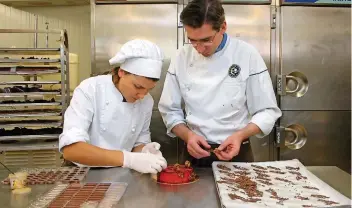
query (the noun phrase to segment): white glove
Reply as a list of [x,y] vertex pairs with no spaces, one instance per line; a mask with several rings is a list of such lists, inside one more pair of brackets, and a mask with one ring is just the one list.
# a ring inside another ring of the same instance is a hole
[[154,155],[162,156],[162,154],[160,150],[159,151],[160,147],[160,144],[156,142],[151,142],[153,143],[149,143],[144,146],[141,151],[143,153],[147,153],[156,154]]
[[127,168],[133,169],[139,172],[144,173],[153,173],[155,174],[163,169],[167,167],[167,163],[164,157],[161,156],[148,153],[134,152],[123,151],[124,157],[124,162],[122,167]]

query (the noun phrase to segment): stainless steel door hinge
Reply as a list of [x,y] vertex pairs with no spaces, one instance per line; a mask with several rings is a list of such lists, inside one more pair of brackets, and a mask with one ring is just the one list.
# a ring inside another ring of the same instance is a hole
[[281,148],[287,147],[288,149],[295,150],[302,148],[306,143],[308,135],[306,130],[302,125],[298,124],[293,124],[286,127],[278,126],[276,126],[275,145],[276,147]]
[[277,90],[277,94],[282,96],[285,95],[286,95],[286,76],[284,75],[277,75],[276,84]]
[[[296,71],[286,75],[280,75],[282,74],[277,75],[276,83],[277,93],[277,94],[281,96],[290,95],[294,97],[302,97],[308,90],[309,85],[307,77],[302,73],[297,71]],[[290,83],[289,85],[287,84]]]
[[272,8],[271,11],[271,24],[270,22],[271,26],[271,29],[275,29],[276,27],[277,21],[277,17],[276,19],[277,15],[277,8],[274,6],[270,7]]
[[276,13],[272,13],[271,22],[271,29],[276,29]]
[[285,128],[280,126],[277,126],[276,129],[275,144],[275,146],[281,148],[285,147],[284,136],[284,134]]

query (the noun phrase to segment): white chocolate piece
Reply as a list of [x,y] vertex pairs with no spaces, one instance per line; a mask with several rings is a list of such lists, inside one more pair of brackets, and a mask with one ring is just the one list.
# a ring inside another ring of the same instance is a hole
[[157,174],[151,174],[151,178],[156,181],[157,181]]
[[28,173],[24,172],[18,172],[14,174],[10,174],[9,176],[11,187],[11,189],[24,188],[26,184],[26,180],[28,175]]
[[15,194],[27,194],[31,192],[31,188],[27,187],[23,187],[25,188],[20,188],[12,190],[12,193]]

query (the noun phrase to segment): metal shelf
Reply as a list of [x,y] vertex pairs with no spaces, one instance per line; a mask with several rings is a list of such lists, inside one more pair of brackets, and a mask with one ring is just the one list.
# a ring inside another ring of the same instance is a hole
[[57,127],[62,126],[62,122],[39,122],[41,123],[22,122],[23,123],[17,122],[19,123],[4,124],[6,123],[0,123],[0,128],[6,128],[23,127]]
[[60,134],[45,134],[41,135],[24,135],[8,136],[0,136],[0,141],[17,140],[21,140],[21,141],[25,140],[40,139],[58,139]]
[[26,142],[17,143],[9,144],[1,144],[0,147],[0,151],[10,151],[27,150],[40,150],[53,149],[57,149],[59,145],[58,142],[59,141],[47,142],[37,142],[30,141]]
[[0,71],[0,75],[37,75],[50,74],[59,73],[62,71],[58,69],[56,70],[41,70],[25,71],[18,71],[14,72],[6,71]]
[[12,97],[16,97],[31,96],[36,96],[53,95],[58,95],[62,93],[60,92],[54,91],[56,92],[31,92],[15,93],[0,93],[0,98]]
[[0,48],[0,54],[12,54],[29,55],[53,55],[58,54],[59,51],[60,53],[60,48]]
[[21,63],[25,64],[26,63],[60,63],[60,59],[12,59],[0,58],[0,63]]
[[0,82],[0,85],[23,85],[36,84],[40,85],[38,84],[61,84],[61,81],[11,81],[9,82]]
[[[40,130],[50,127],[58,128],[62,129],[64,114],[70,99],[69,76],[69,63],[68,36],[66,30],[33,30],[11,29],[0,29],[0,34],[5,33],[18,33],[37,34],[41,33],[58,34],[60,35],[59,47],[55,48],[0,48],[0,76],[5,75],[17,75],[19,79],[8,82],[1,80],[0,85],[60,85],[60,91],[22,92],[0,93],[0,128],[5,128],[5,133],[8,129],[25,128],[41,131],[22,131],[27,135],[15,135],[17,131],[2,134],[7,136],[0,136],[0,151],[58,149],[58,143],[59,131],[55,131],[51,134],[45,131]],[[36,76],[60,73],[56,80],[44,81],[38,81]],[[56,98],[52,102],[43,96]],[[53,140],[56,142],[46,142],[43,140]],[[42,98],[37,98],[34,96],[42,96]],[[9,101],[18,101],[12,103]],[[48,100],[46,102],[41,100]]]
[[[23,112],[17,113],[7,113],[5,114],[0,112],[0,118],[9,118],[26,117],[45,117],[56,116],[60,116],[61,114],[61,112],[46,112],[30,113],[31,114]],[[50,111],[49,109],[48,111]]]
[[0,107],[12,107],[29,106],[59,106],[62,104],[59,102],[52,102],[48,103],[11,103],[1,104],[0,102]]

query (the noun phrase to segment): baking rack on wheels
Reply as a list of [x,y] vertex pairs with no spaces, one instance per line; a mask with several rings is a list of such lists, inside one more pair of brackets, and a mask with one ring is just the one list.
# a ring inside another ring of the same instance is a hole
[[70,97],[69,84],[69,55],[68,38],[66,30],[34,30],[12,29],[0,29],[0,33],[5,33],[9,35],[19,33],[24,36],[41,34],[39,33],[49,34],[57,39],[57,48],[0,48],[0,153],[0,160],[8,166],[25,167],[56,167],[61,165],[62,160],[58,151],[58,141],[59,135],[62,131],[64,113],[68,105]]

